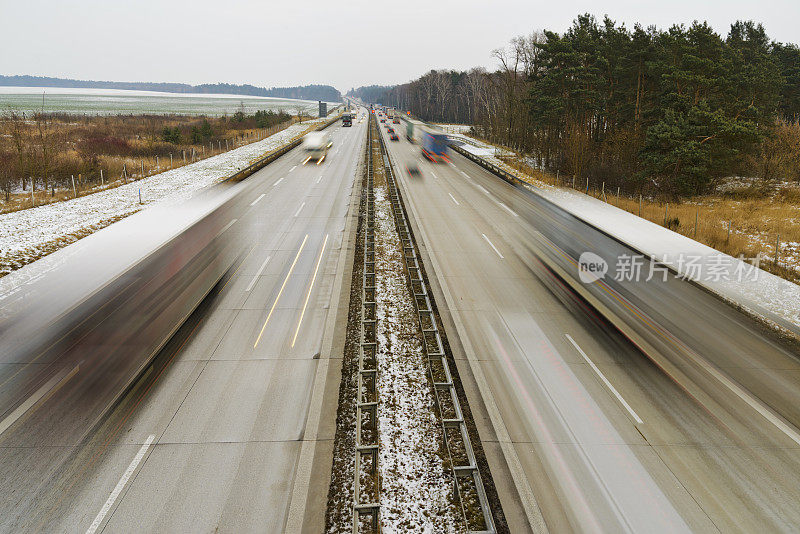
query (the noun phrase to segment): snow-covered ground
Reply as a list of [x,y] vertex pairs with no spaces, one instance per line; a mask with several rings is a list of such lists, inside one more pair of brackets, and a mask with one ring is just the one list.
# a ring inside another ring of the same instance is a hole
[[[263,155],[288,143],[311,125],[326,119],[313,119],[299,124],[295,124],[267,138],[194,163],[121,186],[74,199],[0,215],[0,275],[9,273],[116,221],[155,203],[176,203],[184,201],[199,190],[219,182]],[[13,277],[7,275],[1,279],[0,288],[14,283]]]
[[[464,142],[463,148],[529,183],[536,192],[560,207],[652,258],[666,261],[680,274],[692,279],[712,292],[785,330],[800,334],[800,286],[758,268],[753,269],[750,265],[673,231],[573,189],[552,186],[525,176],[494,156],[494,147],[463,135],[455,134],[452,137]],[[715,269],[723,274],[714,277],[694,276],[697,272],[706,273]],[[692,264],[679,258],[700,258]],[[736,275],[742,272],[749,273],[743,277]]]
[[470,125],[456,124],[437,124],[437,126],[447,133],[458,134],[465,134],[469,132],[472,127]]
[[379,451],[381,526],[383,532],[455,533],[464,531],[455,514],[452,499],[453,483],[447,476],[440,452],[441,432],[439,428],[414,306],[405,278],[401,248],[383,174],[376,173],[374,190],[375,198],[375,254],[377,325]]

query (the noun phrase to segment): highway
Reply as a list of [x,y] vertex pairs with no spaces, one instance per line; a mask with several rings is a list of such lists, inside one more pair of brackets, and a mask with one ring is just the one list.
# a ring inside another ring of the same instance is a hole
[[366,121],[344,129],[339,122],[328,129],[334,144],[322,165],[303,164],[304,154],[297,148],[247,179],[236,199],[242,207],[231,232],[244,248],[236,263],[101,423],[86,436],[52,434],[47,440],[23,441],[9,430],[0,443],[0,532],[274,532],[322,529],[330,470],[343,326],[339,303],[343,282],[350,283],[347,265],[355,174],[365,146]]
[[[553,532],[711,532],[796,531],[800,517],[800,444],[796,439],[800,362],[740,313],[686,282],[670,279],[662,285],[607,282],[608,286],[593,285],[584,296],[597,299],[630,324],[629,338],[653,340],[646,355],[588,305],[551,267],[577,278],[577,268],[569,260],[584,250],[599,251],[607,260],[630,251],[566,213],[525,194],[451,150],[452,164],[433,164],[421,158],[418,147],[405,140],[404,125],[395,125],[401,141],[387,142],[418,242],[421,246],[481,439],[512,532],[535,530],[543,525]],[[415,161],[422,176],[409,176],[403,168]]]

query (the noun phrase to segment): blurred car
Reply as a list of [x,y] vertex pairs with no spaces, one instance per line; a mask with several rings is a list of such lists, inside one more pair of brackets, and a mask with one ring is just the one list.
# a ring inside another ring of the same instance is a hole
[[380,119],[380,123],[385,123],[385,119],[381,118],[383,119]]
[[395,132],[395,130],[387,124],[387,133],[391,134]]
[[399,124],[400,122],[399,118],[397,117],[395,117],[392,122],[396,124]]
[[418,166],[414,163],[408,163],[410,164],[406,164],[406,170],[410,177],[411,176],[419,176],[421,173]]
[[390,135],[389,137],[391,141],[398,141],[399,139],[397,134],[392,131],[391,133],[390,131]]

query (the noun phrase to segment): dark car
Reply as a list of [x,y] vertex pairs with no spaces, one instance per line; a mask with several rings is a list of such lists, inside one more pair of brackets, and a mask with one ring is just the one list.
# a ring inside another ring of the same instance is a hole
[[394,127],[387,127],[387,133],[391,134],[395,132],[396,131],[392,128]]
[[420,171],[418,166],[414,163],[411,163],[406,165],[406,169],[407,173],[411,176],[418,176],[420,175]]
[[380,119],[380,123],[385,123],[385,119]]
[[399,139],[397,134],[393,132],[390,132],[390,136],[389,137],[391,141],[398,141]]

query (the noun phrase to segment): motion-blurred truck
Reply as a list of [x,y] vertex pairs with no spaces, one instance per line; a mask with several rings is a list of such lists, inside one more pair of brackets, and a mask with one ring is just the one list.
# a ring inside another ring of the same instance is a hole
[[342,118],[342,126],[345,127],[352,127],[352,123],[353,115],[352,113],[343,113]]
[[302,144],[303,151],[307,154],[307,158],[303,162],[304,164],[310,161],[314,161],[318,165],[324,160],[330,147],[333,145],[327,133],[321,131],[309,132],[304,136]]

